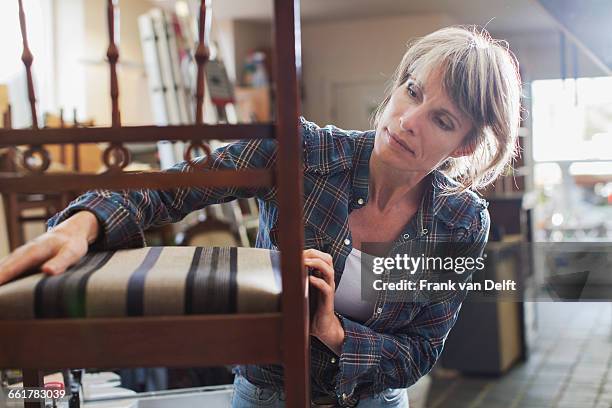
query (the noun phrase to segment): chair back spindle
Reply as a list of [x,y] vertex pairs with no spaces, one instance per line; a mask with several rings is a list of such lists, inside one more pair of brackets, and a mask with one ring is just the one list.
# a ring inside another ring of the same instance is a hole
[[12,127],[12,109],[11,104],[8,104],[7,109],[3,114],[3,123],[4,129],[11,129]]
[[108,26],[109,44],[107,52],[107,56],[110,67],[110,90],[112,109],[112,127],[116,128],[121,126],[120,114],[118,96],[119,98],[119,90],[116,66],[119,59],[119,51],[115,41],[115,9],[117,0],[107,0],[107,12]]
[[[112,110],[112,128],[121,128],[121,123],[119,105],[119,90],[117,72],[117,63],[119,59],[119,51],[115,39],[116,30],[115,9],[119,0],[107,0],[107,11],[109,44],[107,54],[110,69],[110,90]],[[109,172],[119,172],[129,165],[131,158],[129,150],[119,141],[110,144],[103,153],[103,161]]]
[[27,81],[28,95],[31,111],[33,129],[38,129],[38,120],[36,108],[36,100],[34,87],[31,67],[33,62],[33,55],[29,47],[27,32],[25,15],[22,0],[18,0],[19,8],[19,19],[22,38],[23,46],[23,50],[21,58],[24,64],[26,69]]
[[206,20],[207,4],[207,0],[201,0],[200,2],[198,28],[198,42],[195,55],[197,66],[196,104],[196,111],[195,122],[197,126],[203,124],[203,103],[205,92],[204,85],[205,65],[209,58],[209,51],[205,43]]

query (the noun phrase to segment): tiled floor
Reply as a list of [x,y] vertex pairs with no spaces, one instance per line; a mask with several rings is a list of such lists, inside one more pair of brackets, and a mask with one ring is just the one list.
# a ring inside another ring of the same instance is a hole
[[547,407],[564,408],[612,408],[612,303],[538,303],[538,335],[528,361],[515,367],[501,378],[460,377],[448,380],[434,379],[427,404],[428,408],[543,408]]

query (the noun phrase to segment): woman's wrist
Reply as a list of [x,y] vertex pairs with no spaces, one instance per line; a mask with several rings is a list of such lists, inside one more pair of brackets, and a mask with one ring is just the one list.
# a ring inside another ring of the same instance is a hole
[[79,235],[86,239],[89,245],[97,240],[100,228],[98,219],[91,211],[79,211],[58,225],[55,229],[72,235]]
[[344,329],[342,324],[342,320],[341,316],[334,312],[334,322],[332,325],[331,329],[320,335],[314,335],[337,355],[339,356],[341,355],[342,347],[344,342],[345,334]]

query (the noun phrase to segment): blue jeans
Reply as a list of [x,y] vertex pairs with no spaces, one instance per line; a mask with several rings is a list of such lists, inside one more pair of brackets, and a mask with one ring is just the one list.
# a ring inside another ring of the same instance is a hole
[[[236,375],[234,382],[234,391],[231,404],[231,408],[253,408],[257,407],[278,408],[285,408],[285,402],[284,393],[269,389],[261,388],[251,383],[242,376]],[[361,400],[357,406],[359,408],[408,408],[409,404],[406,389],[388,389],[381,393]]]

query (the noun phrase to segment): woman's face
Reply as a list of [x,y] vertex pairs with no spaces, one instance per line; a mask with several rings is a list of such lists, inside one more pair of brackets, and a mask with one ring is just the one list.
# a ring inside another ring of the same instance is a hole
[[432,72],[422,83],[419,78],[409,78],[408,81],[394,91],[378,123],[374,151],[378,158],[389,167],[402,171],[408,171],[425,175],[437,167],[450,156],[459,157],[472,153],[462,147],[462,142],[473,127],[471,120],[457,108],[443,89],[440,74]]

